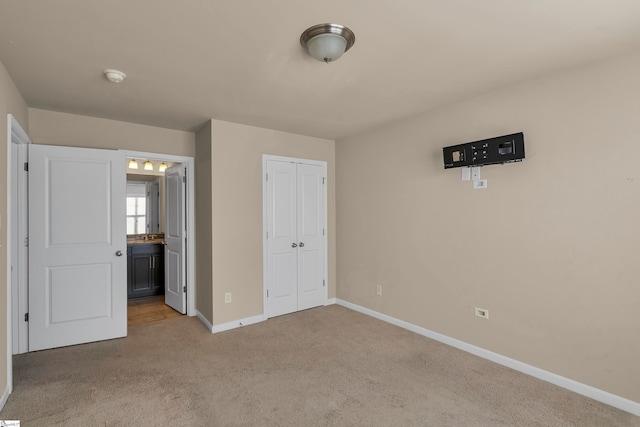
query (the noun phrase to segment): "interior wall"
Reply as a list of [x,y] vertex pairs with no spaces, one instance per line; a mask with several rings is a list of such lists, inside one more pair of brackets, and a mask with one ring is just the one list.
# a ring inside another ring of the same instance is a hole
[[211,142],[212,128],[211,121],[207,121],[196,134],[194,166],[195,172],[195,217],[197,234],[195,243],[196,247],[196,309],[209,323],[213,325],[213,310],[212,287],[213,274],[212,217],[212,169]]
[[191,132],[174,130],[86,116],[29,108],[29,134],[34,144],[70,146],[106,149],[117,149],[193,157],[195,153],[195,134]]
[[[212,120],[212,190],[213,270],[213,324],[216,325],[261,314],[263,313],[263,262],[262,155],[267,154],[326,161],[328,177],[328,264],[329,268],[328,287],[329,299],[336,296],[335,269],[336,252],[335,243],[335,145],[334,141],[221,121]],[[231,292],[233,303],[224,304],[225,292]]]
[[0,150],[0,187],[0,283],[4,283],[0,291],[0,397],[7,390],[8,382],[7,374],[9,361],[7,357],[8,353],[7,312],[7,290],[10,285],[6,280],[7,274],[7,264],[8,226],[7,219],[8,215],[7,196],[7,159],[9,155],[9,148],[6,140],[8,135],[7,122],[7,114],[12,114],[23,128],[27,132],[29,123],[27,105],[1,62],[0,64],[0,139],[5,148]]
[[[637,338],[640,319],[637,262],[639,248],[640,174],[636,160],[640,157],[640,54],[634,54],[543,78],[443,108],[337,142],[338,297],[345,300],[492,351],[640,403],[640,342]],[[443,170],[442,147],[521,131],[525,133],[526,159],[520,163],[482,167],[480,177],[489,179],[487,189],[473,190],[470,182],[461,182],[461,169]],[[474,306],[489,310],[489,320],[474,317]],[[383,296],[376,296],[376,285],[383,285]]]

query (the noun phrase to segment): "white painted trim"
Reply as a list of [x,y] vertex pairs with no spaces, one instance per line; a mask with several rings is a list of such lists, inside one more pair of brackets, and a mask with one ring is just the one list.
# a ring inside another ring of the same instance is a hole
[[209,331],[213,333],[213,327],[209,321],[206,318],[200,311],[196,310],[196,317],[206,326]]
[[216,333],[225,331],[261,322],[267,319],[265,317],[263,314],[254,316],[213,326],[211,330],[212,333]]
[[193,157],[154,153],[126,150],[119,150],[124,152],[126,157],[141,158],[147,158],[156,160],[180,163],[186,164],[187,170],[187,246],[187,315],[192,317],[197,315],[197,311],[195,307],[195,292],[196,286],[195,277],[195,176],[194,159]]
[[301,163],[309,165],[322,166],[324,178],[326,179],[324,193],[324,228],[325,232],[324,247],[324,259],[325,295],[325,305],[328,305],[329,273],[328,265],[329,261],[328,251],[329,243],[328,212],[328,162],[315,160],[263,154],[262,159],[262,181],[263,195],[262,199],[263,213],[263,306],[264,320],[268,319],[268,306],[267,291],[268,287],[267,274],[268,263],[267,252],[267,240],[266,236],[267,224],[267,205],[266,201],[267,195],[267,186],[265,178],[267,171],[267,161],[271,160],[276,161],[295,163]]
[[337,303],[337,298],[331,298],[326,301],[325,306],[332,305]]
[[7,188],[7,201],[6,224],[7,230],[6,271],[7,303],[6,307],[7,325],[7,382],[0,401],[0,411],[3,407],[12,391],[13,382],[12,367],[13,343],[13,324],[12,320],[13,314],[12,295],[12,291],[13,284],[11,275],[11,271],[13,252],[17,249],[12,246],[12,234],[20,231],[14,230],[12,214],[12,182],[14,181],[12,177],[15,167],[11,164],[14,157],[12,154],[13,144],[27,144],[31,142],[28,136],[15,117],[11,114],[7,114],[7,166],[6,170]]
[[491,361],[574,392],[601,402],[635,415],[640,416],[640,403],[625,398],[553,373],[502,355],[421,327],[410,323],[375,311],[337,298],[337,304],[405,329]]
[[0,412],[4,407],[4,406],[6,403],[11,392],[10,384],[8,383],[1,397],[0,398]]

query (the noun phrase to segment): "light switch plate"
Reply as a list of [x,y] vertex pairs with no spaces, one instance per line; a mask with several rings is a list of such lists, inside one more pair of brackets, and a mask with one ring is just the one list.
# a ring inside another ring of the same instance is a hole
[[461,170],[461,180],[464,181],[470,181],[471,173],[471,171],[469,167],[462,167]]
[[480,180],[480,168],[479,166],[475,166],[471,168],[471,173],[472,179],[474,182]]

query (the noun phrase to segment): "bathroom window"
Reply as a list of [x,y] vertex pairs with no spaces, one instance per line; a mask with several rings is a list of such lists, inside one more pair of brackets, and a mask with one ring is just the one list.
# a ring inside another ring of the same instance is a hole
[[146,184],[142,183],[139,184],[127,183],[126,213],[127,234],[143,234],[147,232],[147,225],[146,216],[147,208],[146,204],[147,200],[146,191]]

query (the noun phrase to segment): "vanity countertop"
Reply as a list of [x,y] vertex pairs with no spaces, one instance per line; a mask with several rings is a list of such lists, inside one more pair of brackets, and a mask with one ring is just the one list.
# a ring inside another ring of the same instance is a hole
[[152,244],[162,244],[165,242],[164,238],[164,234],[139,234],[135,235],[127,235],[127,245]]
[[165,242],[164,239],[156,239],[150,240],[140,239],[137,239],[133,240],[127,240],[127,245],[151,244],[162,244]]

